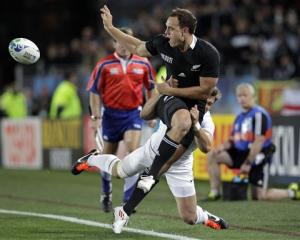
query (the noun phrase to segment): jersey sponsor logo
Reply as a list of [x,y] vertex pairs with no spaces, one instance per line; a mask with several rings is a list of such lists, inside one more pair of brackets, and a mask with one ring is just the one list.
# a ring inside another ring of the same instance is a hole
[[177,76],[181,77],[185,77],[187,76],[183,73],[181,73]]
[[191,71],[199,71],[201,66],[201,64],[197,65],[193,65],[191,69]]
[[136,74],[140,75],[144,74],[144,70],[140,68],[133,68],[133,72]]
[[115,75],[119,73],[118,68],[112,68],[109,70],[111,75]]
[[162,53],[160,53],[162,59],[167,62],[171,64],[172,64],[173,60],[173,58],[166,55]]

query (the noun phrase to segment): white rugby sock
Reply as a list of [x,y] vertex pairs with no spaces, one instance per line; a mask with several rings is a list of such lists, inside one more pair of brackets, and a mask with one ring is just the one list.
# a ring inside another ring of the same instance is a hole
[[199,206],[197,205],[196,209],[197,219],[194,224],[203,224],[208,220],[208,216],[206,212]]
[[104,154],[100,155],[94,155],[90,156],[87,162],[89,166],[93,166],[98,168],[102,171],[112,174],[112,169],[113,167],[120,159],[114,155],[110,154]]

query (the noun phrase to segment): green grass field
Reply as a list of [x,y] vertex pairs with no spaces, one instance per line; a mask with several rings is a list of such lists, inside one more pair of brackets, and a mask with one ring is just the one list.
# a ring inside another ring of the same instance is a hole
[[[253,240],[265,240],[300,239],[300,202],[293,201],[263,202],[244,201],[240,202],[224,202],[220,201],[211,203],[205,202],[201,203],[200,199],[204,197],[208,189],[208,184],[204,182],[195,182],[200,206],[226,219],[230,225],[229,230],[216,231],[201,225],[190,226],[182,222],[178,216],[175,202],[164,180],[162,180],[155,190],[149,194],[145,201],[139,207],[138,212],[131,217],[128,227],[133,228],[178,235],[205,240]],[[74,176],[65,171],[52,171],[46,170],[42,171],[10,170],[0,169],[0,209],[68,216],[110,225],[112,221],[112,214],[103,213],[99,207],[99,187],[100,179],[98,174],[85,172],[78,176]],[[164,239],[157,237],[124,231],[121,235],[114,235],[110,229],[97,226],[90,226],[53,219],[30,216],[11,214],[0,212],[0,239],[90,239]],[[114,206],[119,205],[122,195],[122,180],[114,180],[113,200]]]

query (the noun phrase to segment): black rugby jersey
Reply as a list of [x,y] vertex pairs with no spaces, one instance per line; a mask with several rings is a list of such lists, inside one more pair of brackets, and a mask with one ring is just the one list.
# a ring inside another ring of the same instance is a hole
[[[172,48],[169,44],[169,39],[163,35],[159,35],[151,40],[146,42],[146,47],[151,55],[157,55],[159,54],[167,68],[167,80],[171,75],[178,80],[178,87],[181,88],[196,86],[199,86],[199,77],[209,77],[218,78],[219,74],[220,62],[220,58],[219,53],[215,47],[211,44],[204,40],[198,38],[193,35],[193,41],[191,45],[187,51],[182,52],[177,48]],[[183,99],[186,103],[189,108],[199,101],[188,99]]]

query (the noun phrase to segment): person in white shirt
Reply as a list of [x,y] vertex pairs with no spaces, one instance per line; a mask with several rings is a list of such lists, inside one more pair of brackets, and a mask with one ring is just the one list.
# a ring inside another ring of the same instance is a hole
[[[163,167],[160,174],[165,173],[166,179],[170,189],[176,200],[179,214],[185,223],[193,225],[196,224],[202,224],[215,229],[224,229],[228,228],[228,224],[222,219],[202,209],[197,203],[196,193],[194,184],[192,167],[193,165],[193,152],[197,147],[202,151],[206,153],[212,148],[213,136],[215,128],[209,111],[211,107],[220,96],[220,92],[216,87],[212,92],[211,96],[207,99],[206,110],[201,126],[198,120],[199,113],[197,108],[193,107],[190,112],[193,124],[195,139],[191,145],[187,149],[182,146],[180,146],[172,157]],[[93,150],[88,154],[77,160],[72,169],[72,173],[76,175],[90,167],[96,167],[117,177],[124,178],[131,176],[137,173],[143,173],[152,165],[153,160],[156,156],[159,145],[167,130],[167,126],[161,122],[159,128],[144,145],[128,155],[121,161],[117,156],[109,154],[99,155],[97,150]],[[115,219],[113,225],[113,231],[116,233],[121,233],[123,228],[127,223],[129,219],[129,215],[124,210],[122,205],[114,209],[114,213]],[[155,94],[145,105],[141,114],[143,118],[148,120],[152,116],[153,108],[159,96]],[[142,179],[144,174],[141,174]]]

